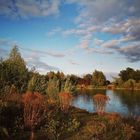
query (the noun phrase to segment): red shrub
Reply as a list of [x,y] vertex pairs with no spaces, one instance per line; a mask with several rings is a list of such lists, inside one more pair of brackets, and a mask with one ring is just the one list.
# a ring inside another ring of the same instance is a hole
[[93,96],[93,100],[94,102],[95,108],[98,114],[103,114],[104,113],[107,102],[109,99],[109,97],[105,95],[101,94],[97,94]]
[[44,114],[46,111],[46,106],[44,106],[44,101],[42,95],[36,92],[35,93],[29,92],[25,92],[27,93],[23,94],[22,103],[23,101],[24,109],[24,124],[26,128],[33,130],[35,127],[35,126],[39,125],[39,124],[45,116],[45,114]]

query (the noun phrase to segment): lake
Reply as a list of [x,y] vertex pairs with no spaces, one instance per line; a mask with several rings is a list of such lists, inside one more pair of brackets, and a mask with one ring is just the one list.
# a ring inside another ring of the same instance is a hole
[[84,109],[90,112],[95,112],[95,109],[93,104],[93,100],[92,99],[94,94],[101,93],[106,95],[109,96],[110,99],[106,107],[106,112],[117,112],[125,116],[131,115],[138,116],[140,115],[140,91],[135,91],[117,90],[81,90],[83,91],[79,91],[79,92],[74,98],[72,102],[72,106],[74,106],[78,108]]

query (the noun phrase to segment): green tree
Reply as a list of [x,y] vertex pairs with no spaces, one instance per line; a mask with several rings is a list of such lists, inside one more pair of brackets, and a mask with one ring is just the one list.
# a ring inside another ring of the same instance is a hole
[[92,81],[94,86],[101,86],[105,85],[106,79],[106,78],[102,71],[98,71],[96,69],[93,73],[92,77]]
[[47,77],[43,75],[41,75],[38,73],[34,73],[32,77],[28,83],[28,90],[32,92],[38,92],[44,94],[46,93],[47,85],[48,84]]
[[33,76],[28,83],[28,90],[32,92],[36,91],[35,90],[36,83],[37,79],[37,77],[38,76],[34,75]]
[[135,70],[131,68],[127,67],[129,68],[125,68],[127,69],[125,70],[120,71],[119,75],[120,77],[124,82],[130,79],[134,79],[135,75]]
[[135,72],[134,79],[137,81],[135,82],[139,82],[140,80],[140,70],[136,70]]
[[64,86],[64,87],[63,91],[68,92],[73,92],[75,90],[75,86],[73,85],[71,80],[70,77],[71,76],[67,76]]
[[9,58],[3,61],[2,60],[0,65],[1,69],[0,73],[1,81],[3,81],[2,87],[4,88],[4,87],[8,85],[9,86],[15,85],[18,90],[20,93],[26,90],[28,78],[28,71],[26,67],[25,61],[23,59],[20,54],[17,46],[15,46],[11,51],[9,55]]
[[56,74],[52,71],[48,72],[47,74],[49,78],[49,79],[53,79],[55,75]]
[[59,79],[55,76],[52,78],[53,77],[49,78],[48,85],[46,91],[46,93],[50,99],[58,99],[58,94],[60,91],[60,83]]

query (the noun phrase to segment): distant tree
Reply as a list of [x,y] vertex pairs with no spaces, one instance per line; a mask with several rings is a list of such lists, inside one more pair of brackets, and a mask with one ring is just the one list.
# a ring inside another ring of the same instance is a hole
[[96,69],[93,73],[92,77],[92,81],[94,86],[101,86],[105,85],[106,79],[106,78],[102,71],[98,71]]
[[125,70],[120,71],[119,75],[120,77],[124,82],[130,79],[134,79],[135,75],[135,70],[131,68],[127,67],[129,68],[125,68],[127,69]]
[[63,72],[56,71],[58,72],[55,74],[58,79],[60,80],[64,80],[65,76]]
[[71,77],[69,76],[68,75],[64,84],[64,89],[62,89],[62,91],[69,92],[70,92],[70,93],[75,91],[75,85],[71,83],[74,81],[71,81]]
[[78,81],[79,77],[73,74],[69,75],[66,77],[70,77],[70,82],[71,80],[72,85],[77,85],[78,83]]
[[135,71],[134,80],[136,80],[136,82],[139,82],[140,80],[140,70],[137,70]]
[[139,81],[140,79],[140,70],[136,70],[136,72],[134,69],[130,68],[126,68],[126,70],[124,70],[120,71],[119,75],[123,81],[126,81],[130,79],[135,79],[133,80]]
[[91,85],[92,83],[92,75],[91,74],[87,74],[83,76],[83,79],[85,83],[83,84],[87,85]]
[[52,71],[48,72],[47,75],[48,75],[49,79],[53,79],[56,74]]

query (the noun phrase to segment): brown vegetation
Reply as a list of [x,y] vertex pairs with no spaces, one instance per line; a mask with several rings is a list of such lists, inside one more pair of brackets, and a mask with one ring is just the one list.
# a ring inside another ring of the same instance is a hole
[[3,95],[3,101],[10,103],[14,103],[19,104],[21,103],[21,96],[17,91],[16,87],[13,85],[12,86],[7,88],[6,90],[7,90],[5,95]]
[[46,111],[46,106],[44,106],[44,105],[43,101],[44,103],[43,97],[42,95],[36,92],[35,93],[29,92],[25,92],[27,93],[23,94],[23,98],[22,99],[24,106],[24,110],[23,115],[24,113],[23,117],[24,115],[24,122],[25,128],[27,128],[31,130],[32,130],[41,122],[45,115],[44,115]]
[[69,92],[63,92],[59,93],[59,96],[61,108],[62,111],[67,112],[69,108],[73,97],[72,96]]
[[104,113],[106,104],[109,99],[109,97],[105,95],[101,94],[97,94],[93,96],[93,99],[95,107],[96,110],[99,115]]

